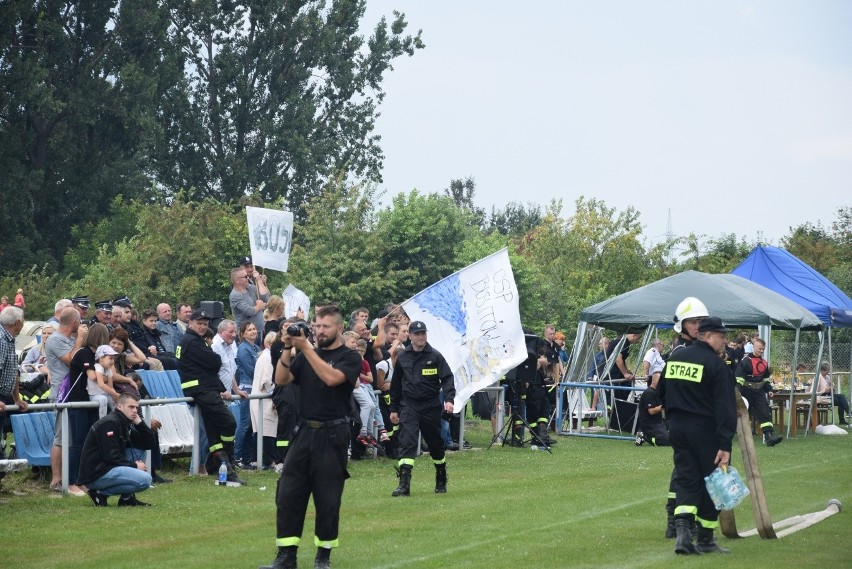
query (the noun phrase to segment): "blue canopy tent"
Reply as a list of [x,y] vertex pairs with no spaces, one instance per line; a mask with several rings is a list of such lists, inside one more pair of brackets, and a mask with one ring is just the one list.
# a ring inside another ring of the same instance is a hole
[[[852,299],[819,272],[784,249],[768,246],[758,246],[750,254],[732,273],[759,284],[784,296],[815,314],[827,328],[829,363],[831,367],[831,327],[852,327]],[[816,397],[816,380],[813,384],[812,408]],[[822,359],[823,342],[821,341],[817,363]],[[850,381],[850,395],[852,398],[852,381]]]
[[838,326],[845,327],[852,327],[852,300],[827,278],[786,250],[769,246],[756,247],[744,261],[730,273],[762,285],[792,300],[816,315],[826,327]]

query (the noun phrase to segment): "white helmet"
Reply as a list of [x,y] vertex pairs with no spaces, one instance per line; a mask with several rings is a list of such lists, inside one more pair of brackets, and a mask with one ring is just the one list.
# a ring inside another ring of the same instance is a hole
[[709,314],[704,304],[698,299],[694,297],[686,297],[676,308],[674,319],[674,329],[677,333],[681,333],[681,325],[682,321],[687,319],[708,317]]

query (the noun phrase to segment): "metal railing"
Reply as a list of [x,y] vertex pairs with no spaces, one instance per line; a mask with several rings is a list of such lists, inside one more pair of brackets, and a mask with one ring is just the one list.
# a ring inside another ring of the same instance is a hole
[[[66,409],[95,409],[100,406],[97,402],[38,403],[29,405],[26,412],[36,411],[55,411],[60,414],[61,436],[61,461],[62,467],[61,486],[64,495],[68,490],[69,438],[69,423]],[[144,420],[150,425],[151,414],[149,408],[153,406],[181,403],[191,404],[193,416],[193,444],[190,462],[190,474],[197,475],[199,470],[201,450],[199,446],[201,418],[200,408],[194,404],[194,399],[190,397],[174,398],[141,399],[139,403]],[[261,408],[256,427],[256,452],[258,466],[263,464],[263,449],[264,423]],[[466,404],[457,412],[461,414],[459,439],[459,449],[463,449]],[[502,387],[487,387],[480,391],[496,391],[498,395],[498,408],[503,409],[506,394]],[[259,400],[272,398],[270,393],[249,394],[247,400]],[[502,431],[504,418],[502,413],[497,413],[497,433]],[[151,466],[151,450],[145,452],[145,462],[150,472]],[[7,412],[21,411],[17,405],[6,405]],[[231,401],[243,399],[240,397],[234,397]],[[377,395],[382,391],[376,390]]]

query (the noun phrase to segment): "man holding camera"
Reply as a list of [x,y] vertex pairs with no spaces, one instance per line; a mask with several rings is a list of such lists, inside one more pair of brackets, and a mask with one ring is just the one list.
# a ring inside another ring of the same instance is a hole
[[428,344],[426,324],[421,321],[412,321],[409,327],[409,336],[411,343],[398,357],[392,376],[390,392],[391,397],[390,414],[391,423],[401,425],[399,471],[400,483],[391,496],[409,496],[411,475],[417,453],[419,433],[423,435],[436,469],[435,493],[446,493],[447,480],[444,444],[441,434],[441,415],[442,409],[438,392],[443,389],[444,400],[443,411],[449,414],[453,414],[455,390],[453,374],[443,355]]
[[[279,481],[276,496],[277,554],[271,569],[295,569],[297,565],[297,550],[300,543],[309,498],[313,496],[316,510],[315,543],[318,547],[315,563],[316,568],[330,568],[330,550],[338,545],[339,512],[345,480],[349,477],[346,467],[350,433],[349,426],[352,394],[361,370],[361,355],[342,344],[343,319],[341,310],[335,304],[317,307],[314,331],[317,348],[313,347],[307,337],[307,327],[299,322],[287,327],[282,336],[284,348],[275,366],[275,384],[280,385],[297,384],[299,388],[299,414],[301,421],[292,438]],[[293,347],[299,353],[292,357]]]

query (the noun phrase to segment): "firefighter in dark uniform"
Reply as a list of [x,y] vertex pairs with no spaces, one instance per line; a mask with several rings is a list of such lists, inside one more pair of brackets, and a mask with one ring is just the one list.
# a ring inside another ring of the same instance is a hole
[[640,397],[638,408],[640,431],[637,435],[635,445],[640,446],[646,442],[653,446],[670,446],[668,430],[663,420],[662,411],[663,407],[657,389],[659,382],[659,374],[655,373],[649,379],[650,383]]
[[[666,364],[661,378],[665,409],[669,419],[669,438],[674,451],[676,501],[675,516],[676,540],[675,553],[680,554],[708,553],[712,552],[729,553],[716,543],[713,530],[718,526],[718,512],[706,489],[704,479],[718,466],[726,468],[730,461],[731,446],[736,427],[735,385],[733,375],[718,354],[725,345],[727,330],[719,318],[707,317],[700,324],[697,338],[692,345],[676,351]],[[690,527],[693,522],[697,525],[697,543],[693,543]]]
[[175,352],[178,371],[184,396],[193,398],[201,413],[209,446],[209,454],[205,466],[209,475],[216,475],[222,462],[226,465],[228,472],[228,481],[246,484],[236,476],[233,458],[233,450],[236,426],[236,421],[224,402],[223,397],[231,398],[218,376],[218,372],[222,364],[220,356],[213,351],[203,339],[211,317],[203,310],[197,309],[192,312],[186,332]]
[[[539,354],[543,354],[546,358],[546,365],[541,368],[545,379],[545,392],[548,405],[547,412],[542,414],[539,418],[539,426],[544,419],[545,425],[543,432],[548,444],[555,444],[559,441],[550,438],[548,434],[549,420],[556,406],[557,385],[564,370],[559,355],[562,348],[555,340],[556,334],[555,327],[549,323],[544,330],[544,337],[541,341],[539,348]],[[535,417],[531,418],[527,415],[528,422],[534,427],[533,421]]]
[[[661,356],[666,362],[679,350],[692,345],[697,336],[700,322],[709,315],[706,306],[698,299],[694,297],[687,297],[676,306],[673,329],[678,335],[675,340],[671,351]],[[675,485],[676,469],[672,470],[665,509],[667,513],[667,523],[665,533],[665,538],[672,539],[676,537],[674,515],[676,495]],[[661,399],[663,386],[658,382],[657,392]]]
[[419,431],[425,440],[436,469],[435,493],[446,493],[447,480],[444,444],[441,435],[441,407],[438,390],[443,390],[444,398],[443,411],[452,415],[455,394],[454,377],[444,357],[428,343],[426,325],[421,321],[412,321],[409,327],[410,344],[398,357],[391,381],[391,422],[401,426],[398,469],[400,480],[398,488],[392,492],[392,496],[409,496],[411,476],[417,451]]
[[771,373],[768,363],[762,356],[765,349],[765,341],[758,338],[753,340],[753,352],[745,355],[737,367],[735,374],[737,383],[741,389],[741,394],[748,403],[750,413],[758,423],[763,435],[763,443],[770,447],[779,443],[783,440],[782,436],[775,433],[770,410],[766,396],[772,397],[770,377]]
[[[338,545],[339,515],[345,480],[349,477],[347,470],[347,451],[350,439],[350,417],[352,394],[358,380],[361,368],[361,357],[357,351],[348,348],[342,343],[343,319],[340,307],[329,304],[317,308],[314,329],[316,349],[307,338],[308,326],[304,323],[294,323],[282,329],[283,349],[275,364],[275,385],[298,384],[299,423],[292,438],[278,483],[276,495],[276,529],[278,552],[271,569],[297,569],[297,551],[302,535],[308,502],[312,495],[316,510],[314,543],[318,546],[314,567],[322,569],[330,567],[330,550]],[[298,352],[294,358],[292,347]]]
[[553,368],[548,356],[548,349],[545,343],[539,346],[536,364],[536,372],[531,380],[526,383],[525,388],[526,419],[530,426],[531,430],[535,432],[539,441],[547,446],[557,443],[548,434],[548,429],[550,413],[549,388],[555,384],[552,377],[548,375]]

